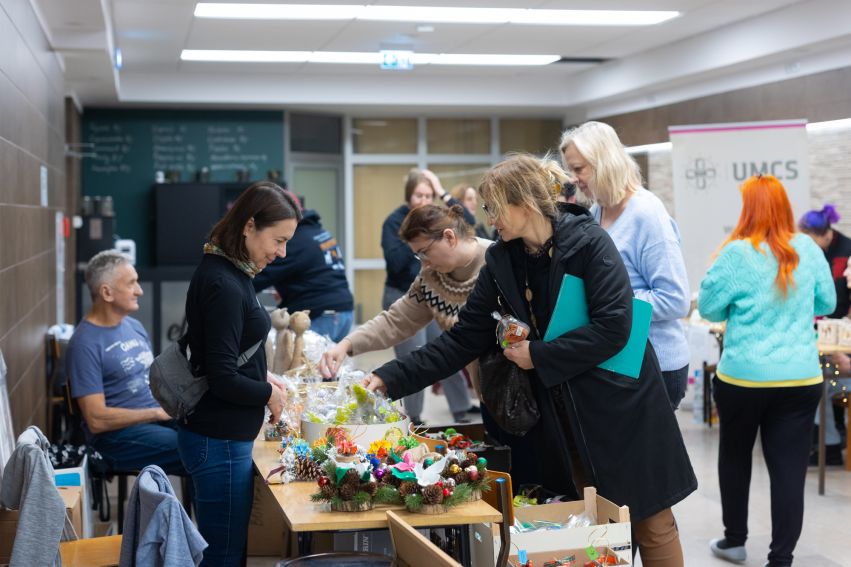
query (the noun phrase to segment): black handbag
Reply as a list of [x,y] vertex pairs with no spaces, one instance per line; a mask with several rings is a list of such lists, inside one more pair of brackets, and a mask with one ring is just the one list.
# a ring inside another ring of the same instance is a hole
[[523,436],[535,426],[541,417],[528,371],[522,369],[506,357],[500,348],[488,353],[479,359],[481,392],[483,401],[491,416],[504,431],[515,436]]

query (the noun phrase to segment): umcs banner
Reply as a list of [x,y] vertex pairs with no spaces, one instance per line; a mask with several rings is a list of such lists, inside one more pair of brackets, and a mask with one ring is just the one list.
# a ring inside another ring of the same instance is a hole
[[690,285],[693,291],[698,290],[713,253],[737,223],[741,208],[739,186],[750,176],[760,174],[772,174],[785,185],[796,219],[810,208],[810,193],[808,163],[806,120],[786,120],[780,121],[673,126],[669,127],[672,150],[675,217],[681,231],[683,248]]

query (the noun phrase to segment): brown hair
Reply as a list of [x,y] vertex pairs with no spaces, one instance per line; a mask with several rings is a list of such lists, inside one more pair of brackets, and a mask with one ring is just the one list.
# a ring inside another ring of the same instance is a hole
[[410,200],[417,186],[423,183],[427,184],[432,190],[434,197],[434,188],[432,185],[430,180],[423,174],[422,170],[413,167],[408,173],[405,180],[405,199],[406,203],[410,203]]
[[261,181],[251,185],[241,194],[227,213],[211,230],[209,240],[218,246],[228,255],[237,260],[246,261],[250,259],[244,242],[243,231],[246,224],[252,218],[257,230],[262,230],[282,220],[294,219],[298,222],[302,217],[299,207],[290,195],[277,184],[267,181]]
[[473,227],[467,223],[464,217],[464,209],[462,205],[458,204],[448,208],[435,205],[425,205],[409,212],[402,223],[399,233],[400,238],[405,242],[409,242],[419,237],[435,239],[440,239],[447,228],[453,230],[459,239],[470,238],[474,236]]
[[454,186],[450,191],[451,196],[455,199],[462,202],[466,195],[468,189],[473,189],[475,192],[475,187],[471,185],[466,183],[462,183]]
[[495,218],[500,216],[509,205],[529,208],[547,218],[554,219],[557,215],[556,196],[560,193],[563,183],[568,180],[567,175],[555,161],[547,158],[540,159],[529,154],[515,154],[487,171],[479,188],[479,194],[487,206],[489,213]]

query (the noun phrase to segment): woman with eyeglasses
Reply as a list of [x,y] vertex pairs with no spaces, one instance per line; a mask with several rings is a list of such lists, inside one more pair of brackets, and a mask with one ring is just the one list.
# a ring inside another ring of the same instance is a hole
[[[536,450],[536,460],[541,463],[545,487],[563,494],[577,494],[584,486],[595,486],[601,495],[618,504],[629,506],[635,542],[646,567],[682,567],[682,551],[671,507],[696,489],[697,483],[674,414],[670,407],[655,354],[648,341],[638,379],[597,367],[623,349],[631,331],[633,295],[629,277],[614,242],[583,207],[555,202],[567,176],[556,163],[520,154],[507,159],[486,173],[478,192],[501,239],[488,249],[482,269],[457,323],[435,341],[403,358],[383,365],[365,379],[366,388],[385,392],[394,399],[421,388],[497,348],[493,310],[511,314],[532,327],[529,339],[509,346],[504,355],[527,373],[540,414],[539,422],[522,438]],[[542,340],[555,306],[561,280],[567,274],[583,279],[590,323],[548,342]]]
[[[420,270],[407,291],[377,316],[360,326],[323,355],[319,365],[320,373],[327,378],[336,376],[341,365],[347,356],[389,348],[408,340],[434,322],[442,331],[450,328],[457,320],[458,314],[475,282],[487,248],[493,242],[475,237],[472,228],[465,218],[462,206],[457,204],[449,208],[428,204],[408,212],[399,230],[399,236],[417,260]],[[462,420],[471,405],[466,379],[459,372],[452,372],[442,383],[456,420]],[[475,383],[477,365],[469,365],[468,370]],[[420,397],[418,408],[422,407],[422,392],[418,391]],[[418,410],[411,420],[418,419]],[[406,410],[411,411],[406,403]]]

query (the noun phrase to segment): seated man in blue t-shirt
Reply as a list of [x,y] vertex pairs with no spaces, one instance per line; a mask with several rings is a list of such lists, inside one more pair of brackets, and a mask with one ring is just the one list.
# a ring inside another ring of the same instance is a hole
[[177,449],[177,433],[175,423],[153,398],[148,383],[148,375],[153,356],[147,334],[139,321],[128,316],[139,309],[138,299],[143,293],[135,270],[126,256],[113,249],[96,254],[87,265],[84,277],[92,295],[93,307],[79,324],[69,342],[66,358],[66,368],[72,395],[79,403],[87,443],[101,453],[113,470],[138,470],[149,464],[157,464],[168,474],[185,475]]

